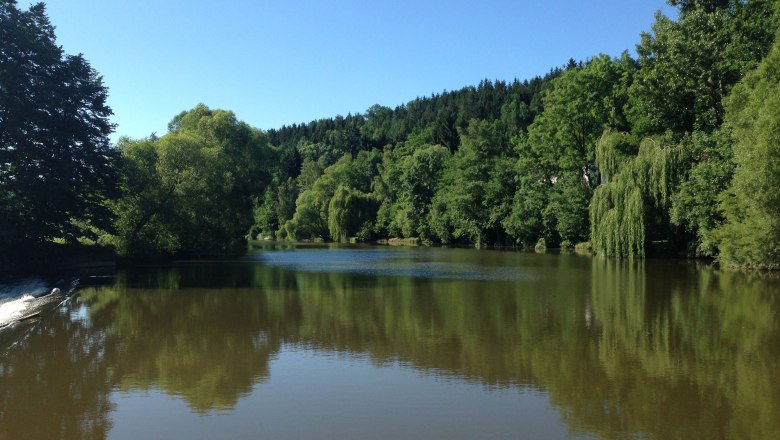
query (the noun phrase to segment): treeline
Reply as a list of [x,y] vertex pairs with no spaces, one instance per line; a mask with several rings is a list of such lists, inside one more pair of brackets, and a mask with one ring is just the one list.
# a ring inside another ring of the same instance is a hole
[[376,105],[363,114],[316,121],[267,132],[281,160],[269,186],[259,198],[251,235],[284,239],[363,240],[391,237],[418,237],[426,243],[569,246],[589,240],[596,254],[639,258],[655,251],[690,256],[717,256],[729,264],[752,267],[778,267],[778,179],[773,132],[779,114],[769,98],[780,93],[771,73],[779,67],[770,52],[779,25],[775,1],[748,1],[672,1],[679,9],[678,21],[658,14],[651,30],[642,35],[635,59],[625,53],[614,59],[603,54],[527,82],[482,82],[479,86],[419,99],[393,109]]
[[[307,124],[295,124],[267,131],[272,145],[294,148],[302,141],[314,143],[326,143],[353,154],[357,151],[379,148],[405,140],[414,132],[432,126],[435,143],[456,149],[459,143],[458,131],[466,128],[472,119],[481,119],[485,120],[502,119],[514,134],[526,128],[541,110],[541,91],[552,79],[560,75],[563,70],[555,67],[547,75],[522,82],[516,79],[512,83],[484,80],[476,87],[466,87],[460,90],[435,94],[428,98],[420,98],[395,108],[374,105],[363,114],[342,116],[314,121]],[[578,64],[571,59],[566,68],[574,68]]]
[[[255,212],[256,222],[251,235],[276,236],[280,238],[338,240],[355,237],[363,241],[390,236],[421,237],[427,242],[452,242],[456,240],[445,233],[446,225],[440,225],[441,234],[437,235],[431,228],[427,217],[438,182],[453,157],[469,148],[483,148],[483,159],[492,160],[504,150],[511,155],[508,141],[524,132],[542,110],[542,92],[565,70],[553,69],[548,75],[521,82],[483,81],[478,86],[418,99],[393,109],[376,105],[365,113],[316,121],[268,131],[269,138],[281,161]],[[484,147],[466,146],[484,134],[491,137],[492,145]],[[464,237],[459,241],[481,243],[491,242],[477,233],[471,237]],[[491,127],[476,128],[479,121],[491,122]],[[572,61],[567,68],[575,69],[578,65]],[[497,191],[503,182],[495,181]]]
[[243,250],[246,238],[271,237],[290,240],[367,241],[390,237],[419,238],[423,243],[563,247],[587,242],[598,255],[639,258],[657,252],[691,256],[717,256],[724,264],[758,268],[780,268],[780,136],[778,4],[771,0],[669,1],[680,9],[677,20],[658,14],[650,31],[641,35],[635,59],[627,53],[617,57],[602,55],[551,70],[547,75],[520,82],[483,81],[477,86],[417,99],[394,109],[376,105],[361,114],[335,117],[263,132],[237,120],[231,112],[199,106],[174,118],[165,136],[120,141],[116,149],[108,148],[109,117],[102,80],[81,57],[65,56],[58,47],[42,5],[19,11],[14,0],[0,2],[3,25],[0,101],[6,103],[0,119],[0,237],[12,248],[26,248],[31,242],[88,240],[112,244],[121,254],[133,257],[228,255]]

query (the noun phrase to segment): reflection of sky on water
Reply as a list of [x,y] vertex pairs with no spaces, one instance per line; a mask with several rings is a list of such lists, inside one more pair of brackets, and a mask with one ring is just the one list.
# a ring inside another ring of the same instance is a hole
[[271,361],[270,378],[254,385],[252,392],[244,396],[230,412],[217,410],[202,414],[192,411],[179,399],[157,389],[114,392],[111,399],[116,406],[112,419],[111,438],[117,440],[143,438],[233,438],[358,439],[427,439],[432,438],[465,439],[485,438],[494,439],[533,438],[548,439],[582,439],[595,437],[570,432],[557,410],[552,407],[546,392],[526,389],[485,387],[481,384],[428,374],[398,362],[377,365],[366,356],[306,349],[285,345]]
[[[295,271],[314,272],[337,272],[376,276],[397,276],[444,279],[513,281],[530,279],[534,276],[529,270],[513,266],[491,266],[453,261],[440,261],[442,255],[435,251],[367,249],[345,249],[329,250],[326,255],[322,250],[312,249],[302,249],[255,253],[246,258],[252,261],[260,261],[269,266],[281,267]],[[327,257],[323,258],[324,253]]]

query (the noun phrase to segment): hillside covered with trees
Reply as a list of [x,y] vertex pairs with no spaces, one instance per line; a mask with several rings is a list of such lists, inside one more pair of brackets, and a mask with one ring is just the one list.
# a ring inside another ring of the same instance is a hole
[[[394,237],[418,239],[425,244],[570,247],[587,241],[597,255],[638,258],[659,253],[714,258],[733,267],[780,269],[780,22],[780,6],[774,0],[668,0],[680,13],[675,19],[657,13],[652,29],[641,35],[634,58],[627,51],[617,58],[601,54],[554,69],[544,76],[510,82],[485,80],[476,86],[422,97],[395,108],[376,105],[361,113],[297,124],[263,132],[237,120],[233,113],[200,105],[173,118],[166,135],[134,140],[122,138],[115,149],[106,148],[110,110],[104,107],[105,87],[83,58],[57,53],[52,29],[41,6],[20,12],[13,1],[1,1],[3,22],[0,108],[0,238],[18,246],[31,241],[87,239],[113,245],[120,254],[133,258],[223,256],[242,251],[246,239],[273,237],[281,240],[370,241]],[[79,101],[95,119],[69,125],[76,133],[27,126],[58,127],[63,121],[48,121],[44,115],[67,114],[64,97],[30,94],[42,76],[87,99]],[[49,65],[71,65],[50,71],[82,75],[92,87],[74,91],[71,82],[35,70],[41,63],[25,64],[24,50],[40,54]],[[53,150],[73,159],[76,168],[66,168]],[[30,40],[30,29],[43,34]],[[46,179],[29,178],[37,172]]]

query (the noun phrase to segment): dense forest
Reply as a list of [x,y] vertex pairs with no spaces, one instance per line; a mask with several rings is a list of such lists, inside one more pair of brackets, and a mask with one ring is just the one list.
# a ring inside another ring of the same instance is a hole
[[82,56],[66,56],[58,46],[42,4],[20,11],[13,0],[0,0],[0,107],[0,238],[7,249],[27,249],[50,241],[103,243],[129,258],[224,256],[243,251],[247,239],[271,237],[282,240],[369,241],[398,237],[418,240],[422,243],[570,248],[579,244],[599,255],[636,258],[657,254],[716,258],[724,265],[749,268],[780,269],[780,6],[773,0],[668,0],[679,12],[675,19],[657,13],[651,29],[640,36],[635,58],[625,51],[619,58],[601,54],[580,62],[573,60],[541,77],[509,82],[483,80],[479,85],[419,98],[396,108],[374,105],[364,113],[290,125],[264,132],[236,119],[233,113],[200,105],[173,118],[165,135],[120,140],[114,149],[108,143],[110,109],[105,104],[107,88]]

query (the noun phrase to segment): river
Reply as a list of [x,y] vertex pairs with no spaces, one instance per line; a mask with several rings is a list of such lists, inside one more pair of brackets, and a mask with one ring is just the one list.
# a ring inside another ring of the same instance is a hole
[[107,277],[7,280],[0,296],[0,309],[21,316],[20,301],[40,300],[53,285],[75,286],[38,306],[39,316],[0,329],[0,439],[505,439],[673,439],[780,438],[780,279],[770,276],[719,271],[707,265],[675,260],[619,261],[572,254],[541,254],[491,250],[397,247],[268,245],[255,248],[242,260],[216,262],[191,262],[119,271]]

